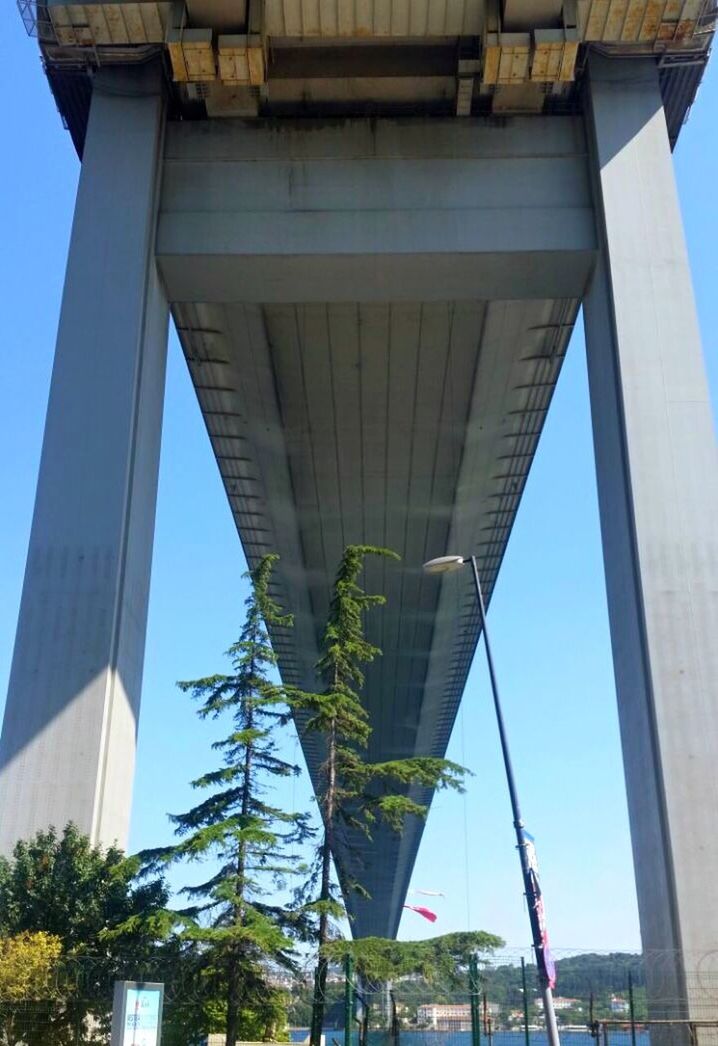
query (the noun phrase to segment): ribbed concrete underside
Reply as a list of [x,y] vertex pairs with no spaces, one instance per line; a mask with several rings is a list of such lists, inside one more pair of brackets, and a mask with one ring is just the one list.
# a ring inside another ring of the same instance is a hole
[[[316,684],[314,666],[333,573],[345,544],[364,541],[399,551],[402,563],[370,562],[365,577],[368,590],[386,593],[388,606],[371,614],[367,633],[385,654],[368,670],[365,697],[374,728],[368,755],[377,760],[416,754],[444,754],[478,634],[472,597],[463,577],[434,580],[421,572],[423,561],[449,551],[478,553],[488,592],[496,577],[575,316],[576,301],[473,301],[381,304],[175,305],[174,315],[249,563],[269,550],[280,553],[276,592],[295,616],[295,629],[274,636],[284,680],[310,687]],[[372,900],[349,899],[357,934],[394,935],[421,835],[421,824],[410,824],[401,838],[384,831],[369,844],[361,838],[347,839],[338,864],[365,885]],[[321,763],[321,753],[305,738],[304,749],[313,775]]]

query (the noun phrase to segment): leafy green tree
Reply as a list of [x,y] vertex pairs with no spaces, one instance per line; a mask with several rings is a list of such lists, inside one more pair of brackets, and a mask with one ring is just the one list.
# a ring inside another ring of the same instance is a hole
[[269,677],[277,665],[266,626],[291,624],[291,616],[283,614],[268,592],[275,555],[266,555],[249,575],[252,588],[246,602],[246,618],[238,641],[228,651],[233,671],[179,684],[180,688],[201,702],[198,713],[202,719],[230,715],[231,733],[212,747],[222,754],[222,764],[191,783],[206,796],[187,812],[172,817],[180,843],[139,855],[148,866],[157,867],[170,862],[216,860],[220,867],[207,879],[182,891],[193,902],[179,914],[183,923],[182,936],[203,944],[203,963],[224,979],[225,1031],[228,1046],[250,1031],[246,1023],[276,1022],[277,994],[266,983],[262,963],[268,959],[289,964],[292,936],[302,924],[293,913],[267,899],[268,883],[278,887],[299,870],[292,849],[311,833],[307,815],[284,811],[266,798],[269,781],[299,773],[299,768],[278,755],[277,731],[289,718],[284,688]]
[[[452,933],[429,939],[416,941],[401,941],[371,937],[352,940],[333,940],[324,947],[332,970],[341,971],[347,957],[351,957],[355,974],[361,985],[362,995],[370,1002],[380,993],[384,999],[384,986],[391,981],[395,999],[404,1019],[416,1020],[418,1007],[427,1003],[449,1003],[468,1000],[468,964],[472,953],[485,958],[504,945],[501,937],[482,931]],[[297,984],[293,990],[290,1011],[291,1022],[301,1027],[311,1022],[313,991],[310,985]],[[344,1022],[344,983],[330,978],[327,986],[325,1020],[328,1026],[337,1026]],[[372,1007],[381,1027],[386,1018],[384,1006]]]
[[[364,629],[365,612],[386,602],[382,594],[367,594],[358,582],[367,555],[399,559],[393,551],[366,545],[349,545],[345,550],[336,575],[317,671],[325,687],[316,693],[292,691],[291,706],[301,714],[303,732],[319,734],[327,754],[321,769],[317,796],[324,828],[312,871],[300,894],[305,910],[315,916],[315,938],[318,948],[311,1033],[311,1046],[319,1046],[323,1021],[328,962],[324,949],[331,936],[331,921],[345,912],[331,877],[332,856],[337,854],[340,827],[351,828],[367,833],[378,818],[399,832],[408,816],[425,816],[426,808],[408,795],[409,786],[418,785],[430,788],[461,787],[464,769],[444,759],[418,757],[371,764],[362,757],[372,730],[360,693],[364,684],[363,667],[382,653],[366,639]],[[363,890],[359,882],[350,882],[345,874],[342,883],[343,890]]]
[[[210,1033],[225,1034],[227,1019],[227,975],[225,958],[219,950],[202,942],[176,937],[169,943],[171,952],[163,966],[156,967],[158,980],[166,980],[169,990],[165,1000],[162,1046],[186,1046],[202,1043]],[[242,1039],[252,1041],[270,1040],[281,1041],[288,1038],[286,1027],[289,998],[280,988],[268,983],[265,970],[261,967],[247,963],[243,968],[242,994],[239,1009],[239,1025]]]
[[54,976],[62,950],[62,945],[58,937],[41,931],[34,932],[24,931],[20,934],[0,939],[0,998],[4,1001],[22,1001],[41,998],[47,998],[54,988]]
[[43,932],[24,931],[20,934],[0,939],[0,1041],[5,1046],[13,1046],[33,1037],[33,1032],[42,1021],[37,1020],[45,1008],[58,997],[57,984],[58,963],[63,947],[57,937]]
[[373,983],[392,981],[405,977],[418,976],[429,983],[439,980],[448,985],[456,985],[464,979],[471,954],[490,954],[505,944],[502,938],[484,931],[451,933],[423,940],[403,941],[374,937],[360,938],[352,941],[336,940],[325,945],[324,952],[330,962],[341,963],[349,956],[353,959],[355,972],[364,980]]
[[[127,857],[116,847],[96,847],[72,824],[68,824],[60,836],[53,827],[31,839],[16,843],[11,860],[0,858],[0,935],[9,936],[28,931],[43,931],[60,939],[65,956],[114,957],[120,951],[131,951],[139,964],[152,953],[164,915],[168,894],[162,878],[147,880],[138,876],[139,861]],[[109,940],[106,932],[121,923],[128,923],[128,931],[121,942]]]
[[[138,877],[138,861],[126,858],[119,849],[96,847],[71,823],[59,834],[52,828],[16,845],[11,860],[0,859],[0,936],[5,942],[6,957],[20,943],[44,938],[62,951],[53,962],[53,982],[46,993],[39,992],[37,983],[32,997],[22,1004],[22,1042],[29,1046],[51,1041],[55,1046],[78,1042],[100,1041],[109,1019],[113,980],[119,976],[134,978],[157,954],[157,940],[167,926],[167,892],[161,879],[144,880]],[[12,1041],[8,1029],[20,1012],[18,999],[6,998],[0,1015],[7,1041]],[[129,927],[122,939],[113,937],[112,930],[124,922]]]

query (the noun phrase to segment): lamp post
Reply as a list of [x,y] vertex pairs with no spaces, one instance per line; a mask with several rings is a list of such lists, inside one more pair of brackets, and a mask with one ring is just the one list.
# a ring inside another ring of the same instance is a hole
[[483,636],[495,712],[513,816],[513,820],[521,866],[524,888],[529,910],[532,938],[540,980],[549,1046],[560,1046],[552,993],[546,962],[545,941],[540,922],[540,908],[542,904],[536,876],[529,855],[530,838],[527,834],[522,820],[501,705],[486,621],[485,608],[476,558],[450,555],[437,558],[424,564],[424,570],[431,574],[442,574],[456,571],[467,565],[471,566],[475,586],[481,629]]

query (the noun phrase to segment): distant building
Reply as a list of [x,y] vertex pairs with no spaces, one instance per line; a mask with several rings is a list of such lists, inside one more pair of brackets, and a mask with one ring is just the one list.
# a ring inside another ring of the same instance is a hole
[[[471,1009],[470,1004],[464,1003],[457,1004],[425,1004],[417,1007],[417,1022],[421,1025],[435,1030],[454,1031],[471,1031]],[[500,1008],[497,1003],[488,1003],[486,1009],[488,1015],[494,1017],[498,1015]]]
[[[425,1004],[418,1007],[417,1012],[417,1020],[422,1025],[437,1029],[445,1029],[449,1027],[454,1027],[458,1024],[467,1024],[470,1030],[471,1016],[470,1004],[460,1003],[462,1004]],[[468,1030],[461,1027],[459,1030]]]
[[293,976],[286,972],[280,971],[267,971],[267,982],[274,987],[288,990],[294,987],[296,980]]
[[[554,1006],[554,1010],[557,1012],[564,1011],[573,1008],[581,1008],[582,1004],[580,999],[556,996],[553,1000]],[[536,1005],[539,1010],[543,1010],[543,999],[536,999]]]
[[622,997],[618,996],[612,996],[610,1002],[611,1013],[615,1015],[627,1015],[630,1011],[630,1005],[628,1001]]

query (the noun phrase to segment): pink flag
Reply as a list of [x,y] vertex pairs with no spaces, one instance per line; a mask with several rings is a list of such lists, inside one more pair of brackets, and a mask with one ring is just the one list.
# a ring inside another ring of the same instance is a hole
[[432,923],[437,920],[437,914],[423,906],[405,905],[403,907],[419,914]]

